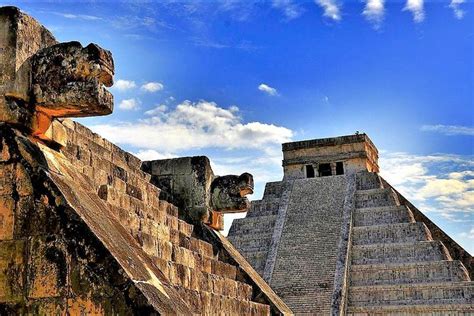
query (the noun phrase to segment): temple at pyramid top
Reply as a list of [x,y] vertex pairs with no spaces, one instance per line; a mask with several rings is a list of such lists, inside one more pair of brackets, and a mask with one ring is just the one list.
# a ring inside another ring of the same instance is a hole
[[300,141],[285,143],[282,145],[283,151],[283,161],[284,175],[285,179],[309,178],[347,174],[363,171],[375,172],[379,172],[378,159],[378,150],[367,135],[358,133],[353,135]]

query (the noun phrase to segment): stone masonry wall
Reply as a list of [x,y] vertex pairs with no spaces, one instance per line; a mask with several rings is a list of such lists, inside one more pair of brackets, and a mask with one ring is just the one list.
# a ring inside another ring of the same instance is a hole
[[12,129],[0,123],[0,315],[30,314],[35,315],[122,314],[155,314],[154,310],[132,281],[125,276],[118,263],[85,224],[65,202],[58,190],[41,169],[45,167],[45,158],[37,147],[32,145],[27,138],[15,133]]

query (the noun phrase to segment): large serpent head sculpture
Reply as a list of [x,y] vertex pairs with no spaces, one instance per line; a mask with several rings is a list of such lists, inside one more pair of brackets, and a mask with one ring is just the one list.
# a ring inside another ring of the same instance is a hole
[[105,115],[112,113],[113,107],[113,95],[105,89],[113,84],[114,65],[111,53],[94,44],[84,47],[78,42],[58,43],[50,32],[35,20],[14,7],[1,7],[0,12],[0,22],[4,32],[0,39],[0,94],[0,121],[20,126],[30,132],[32,136],[48,141],[47,131],[50,127],[54,118]]
[[248,173],[244,173],[240,176],[234,175],[229,175],[218,177],[211,183],[210,193],[211,195],[211,210],[226,213],[235,213],[245,211],[250,207],[250,203],[246,196],[253,193],[254,185],[253,176]]

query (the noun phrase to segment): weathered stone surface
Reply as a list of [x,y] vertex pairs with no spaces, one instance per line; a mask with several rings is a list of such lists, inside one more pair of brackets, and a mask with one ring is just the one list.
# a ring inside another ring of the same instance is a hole
[[25,260],[26,248],[26,242],[21,240],[1,240],[0,245],[0,302],[16,302],[21,301],[25,288],[25,284],[23,276],[25,272],[26,264]]
[[247,211],[250,205],[249,201],[244,197],[249,194],[253,194],[254,184],[252,175],[248,173],[245,173],[239,176],[231,175],[217,177],[212,181],[210,189],[211,199],[211,206],[212,210],[224,213],[233,213]]
[[15,200],[9,195],[2,195],[0,198],[0,240],[8,240],[13,239],[14,228],[15,222],[15,207],[16,209]]
[[69,42],[53,45],[38,51],[31,59],[31,68],[33,101],[37,109],[53,117],[66,117],[83,116],[104,115],[112,113],[113,99],[111,93],[106,90],[103,85],[110,87],[113,83],[114,66],[112,57],[110,52],[103,49],[94,44],[90,44],[83,48],[79,42]]
[[[5,267],[0,270],[1,289],[0,294],[0,304],[2,310],[12,309],[12,313],[20,312],[19,308],[34,314],[40,310],[52,310],[48,306],[53,298],[65,298],[71,289],[78,299],[70,298],[71,306],[88,309],[80,303],[90,301],[87,297],[100,296],[106,293],[113,295],[99,303],[87,303],[101,307],[104,314],[142,309],[147,304],[140,291],[135,290],[134,298],[126,298],[128,289],[134,286],[132,281],[123,277],[120,267],[100,242],[67,206],[52,182],[40,169],[33,168],[23,157],[19,148],[20,139],[15,139],[15,134],[11,129],[1,126],[0,137],[4,143],[8,143],[12,157],[10,165],[21,171],[15,173],[12,182],[18,193],[6,197],[4,207],[15,220],[2,227],[0,245],[1,253],[0,266]],[[115,284],[119,279],[122,285]],[[38,149],[35,154],[42,154]],[[129,306],[123,305],[128,301]],[[32,186],[26,185],[35,182]]]

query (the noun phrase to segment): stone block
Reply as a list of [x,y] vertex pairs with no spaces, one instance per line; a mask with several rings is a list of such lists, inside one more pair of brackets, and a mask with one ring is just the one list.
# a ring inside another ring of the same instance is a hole
[[142,191],[137,187],[127,183],[126,186],[126,194],[130,195],[130,196],[139,200],[142,200]]
[[239,282],[237,284],[237,298],[243,300],[249,300],[252,298],[252,294],[253,290],[251,286],[247,284]]
[[10,196],[14,193],[16,179],[15,164],[1,164],[0,167],[0,196],[4,195],[9,196]]
[[97,300],[93,300],[90,298],[85,298],[77,297],[73,298],[67,298],[67,315],[104,315],[106,314],[103,307],[99,304],[98,304]]
[[65,250],[59,244],[48,242],[42,238],[33,238],[30,244],[29,250],[28,275],[28,297],[32,299],[58,297],[67,291],[67,280],[68,270],[66,254]]
[[202,259],[202,271],[208,273],[212,273],[212,262],[213,260],[203,256]]
[[16,164],[15,180],[16,184],[16,192],[20,197],[32,195],[33,193],[33,186],[28,172],[25,168],[23,164]]
[[233,298],[237,297],[238,283],[235,281],[231,279],[226,279],[228,278],[224,279],[224,289],[223,294],[226,296],[233,297]]
[[26,257],[26,241],[13,240],[11,241],[0,241],[0,302],[19,302],[23,297],[25,284],[24,283],[24,276],[26,268],[25,255]]
[[237,270],[235,266],[219,261],[215,260],[214,260],[212,260],[211,263],[212,268],[211,272],[214,274],[227,278],[235,280],[236,276],[236,272]]
[[15,220],[15,202],[11,196],[7,195],[0,195],[0,240],[8,240],[13,239],[14,234]]
[[166,225],[171,229],[176,230],[180,229],[178,227],[178,219],[177,217],[168,215],[166,218]]
[[2,138],[0,144],[0,162],[7,162],[11,157],[9,147],[6,141],[6,139]]
[[179,245],[180,235],[179,231],[178,230],[170,229],[170,237],[169,237],[171,242],[175,245]]
[[66,146],[67,144],[68,135],[65,127],[58,120],[54,119],[53,119],[49,125],[49,126],[44,134],[47,140],[51,141],[58,145],[62,147]]
[[182,220],[179,220],[178,223],[178,230],[186,236],[190,237],[192,234],[193,229],[193,225],[189,224]]

